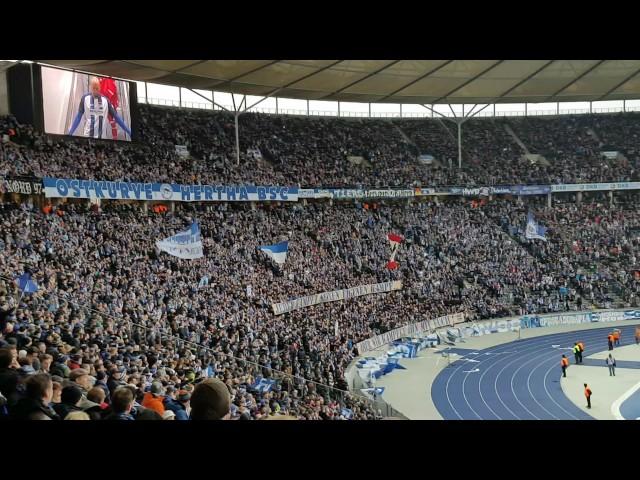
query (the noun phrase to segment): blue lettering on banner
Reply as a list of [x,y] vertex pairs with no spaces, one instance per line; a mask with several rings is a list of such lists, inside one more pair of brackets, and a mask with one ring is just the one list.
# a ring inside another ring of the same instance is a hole
[[103,187],[104,189],[104,183],[106,182],[93,182],[95,187],[94,189],[96,194],[96,198],[104,198]]
[[70,187],[73,191],[73,196],[76,197],[80,197],[80,193],[79,182],[78,180],[72,180],[70,183]]
[[107,182],[107,188],[109,197],[113,199],[117,197],[117,187],[115,182]]
[[68,189],[67,184],[64,180],[57,180],[55,186],[56,189],[59,195],[59,196],[66,197],[68,193]]
[[191,185],[185,185],[136,182],[121,182],[69,179],[61,179],[46,177],[42,180],[46,198],[92,198],[181,201],[298,201],[299,188],[295,187],[259,186]]

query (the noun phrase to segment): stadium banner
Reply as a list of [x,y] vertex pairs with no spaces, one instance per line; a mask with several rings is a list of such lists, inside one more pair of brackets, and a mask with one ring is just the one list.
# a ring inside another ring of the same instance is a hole
[[414,197],[415,193],[414,189],[328,189],[331,193],[333,199],[339,200],[344,199],[375,198],[399,198]]
[[541,328],[562,325],[567,325],[598,322],[615,322],[640,318],[640,310],[616,310],[614,311],[599,311],[536,315],[526,316],[520,317],[520,327],[524,329],[529,328]]
[[414,190],[414,196],[425,196],[434,195],[438,194],[437,189],[431,188],[415,187]]
[[186,145],[175,145],[175,150],[176,154],[182,158],[188,158],[190,154],[190,153]]
[[132,200],[191,201],[298,201],[298,187],[254,186],[187,185],[133,182],[64,179],[45,177],[43,181],[45,196],[49,198],[124,199]]
[[278,315],[306,307],[329,302],[344,300],[365,295],[388,292],[402,288],[402,282],[398,281],[391,281],[375,284],[371,284],[363,285],[346,289],[337,290],[311,295],[280,303],[272,304],[272,308],[275,315]]
[[551,186],[547,185],[521,185],[517,186],[511,186],[511,194],[516,195],[538,195],[547,194],[551,192]]
[[571,184],[551,185],[551,192],[565,192],[588,191],[598,191],[623,190],[640,189],[640,182],[619,182],[617,183],[603,183],[581,184]]
[[298,198],[301,199],[305,199],[309,198],[310,199],[319,198],[321,197],[316,197],[316,189],[299,189],[298,192]]
[[474,322],[469,325],[460,328],[461,337],[473,337],[486,335],[496,333],[505,333],[511,331],[516,331],[520,329],[520,320],[516,318],[498,319],[479,322]]
[[28,195],[40,195],[42,192],[42,181],[34,177],[6,177],[1,179],[0,180],[0,193],[16,193]]
[[472,188],[456,187],[452,187],[447,190],[450,195],[475,196],[485,196],[501,194],[511,194],[516,187],[508,186],[493,186],[489,187],[476,187]]
[[455,314],[447,315],[434,319],[426,320],[406,325],[384,333],[363,341],[359,342],[356,346],[360,354],[372,351],[382,346],[404,337],[414,336],[426,331],[431,331],[445,327],[451,327],[465,321],[464,317],[464,313],[457,313]]

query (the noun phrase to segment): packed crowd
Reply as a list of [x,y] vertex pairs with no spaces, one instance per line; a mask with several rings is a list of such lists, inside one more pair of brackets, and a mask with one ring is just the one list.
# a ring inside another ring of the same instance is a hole
[[[348,393],[345,371],[358,354],[356,343],[408,323],[460,312],[469,320],[625,304],[636,307],[640,290],[638,259],[640,217],[633,207],[639,199],[628,196],[629,204],[610,205],[604,200],[559,202],[548,208],[536,200],[476,202],[454,198],[445,202],[264,205],[251,206],[227,204],[179,206],[175,213],[142,212],[138,206],[109,203],[100,208],[70,203],[39,211],[30,204],[0,204],[0,418],[185,419],[233,418],[245,420],[288,416],[303,419],[375,419],[381,416],[374,403]],[[532,153],[543,153],[549,165],[520,159],[522,152],[500,120],[473,119],[464,123],[464,169],[457,170],[456,129],[446,122],[434,120],[360,120],[281,117],[247,113],[240,117],[242,155],[239,167],[235,163],[233,116],[226,113],[141,106],[140,143],[93,142],[45,136],[7,116],[0,118],[0,176],[44,176],[191,183],[405,186],[411,183],[433,185],[636,180],[635,114],[507,120]],[[390,280],[402,280],[402,290],[315,306],[275,316],[270,305],[304,295]],[[206,257],[196,260],[181,260],[158,251],[154,242],[184,229],[195,219],[201,227]],[[291,246],[283,267],[269,260],[257,247],[287,239]],[[547,242],[526,240],[523,232],[528,210],[548,229]],[[389,255],[388,232],[404,235],[396,271],[385,268]],[[40,289],[34,294],[20,295],[13,278],[29,271]],[[628,160],[601,160],[602,148],[618,148]],[[416,162],[418,153],[432,153],[438,161],[429,167]],[[192,157],[182,158],[173,146],[186,145]]]
[[[623,300],[633,302],[639,289],[636,278],[613,267],[636,263],[638,214],[623,207],[559,204],[550,209],[533,206],[539,221],[549,227],[548,242],[530,241],[521,236],[528,206],[501,200],[480,206],[459,200],[441,204],[325,204],[250,207],[227,204],[189,207],[172,214],[142,213],[137,205],[108,205],[102,210],[67,204],[45,214],[26,205],[0,204],[0,387],[8,414],[20,418],[45,414],[33,395],[48,399],[57,419],[79,410],[93,418],[141,419],[151,417],[205,418],[190,404],[200,385],[218,378],[230,398],[213,403],[229,417],[239,419],[271,418],[277,414],[308,419],[373,419],[381,416],[371,403],[346,393],[345,370],[357,355],[356,343],[404,324],[462,311],[468,320],[603,306],[614,282],[628,294]],[[388,280],[402,280],[403,290],[306,308],[275,317],[270,304],[304,295]],[[202,260],[182,260],[157,251],[155,241],[185,228],[194,218],[200,223],[206,255]],[[288,238],[291,247],[284,267],[271,262],[257,247]],[[406,238],[397,257],[401,268],[391,271],[385,268],[390,250],[385,236],[396,231]],[[12,277],[29,270],[40,288],[37,293],[20,298]],[[267,392],[258,387],[261,378],[275,381]],[[569,295],[560,295],[560,287],[568,288]]]
[[[394,120],[372,119],[316,118],[245,113],[239,117],[240,143],[240,165],[236,165],[234,117],[229,112],[186,110],[140,105],[139,141],[134,143],[91,142],[43,136],[27,125],[20,125],[10,117],[0,118],[0,137],[7,141],[0,142],[0,176],[52,176],[94,179],[187,183],[300,185],[304,187],[389,186],[488,185],[526,183],[570,183],[637,180],[640,157],[634,142],[637,137],[636,114],[562,116],[557,118],[469,119],[462,126],[463,169],[458,169],[457,127],[450,121],[439,119],[410,119]],[[506,130],[508,124],[531,153],[543,155],[546,161],[526,159],[522,148]],[[605,149],[621,151],[626,159],[605,159],[600,152]],[[437,160],[428,167],[417,161],[418,154],[430,154]],[[186,145],[191,157],[182,157],[175,152],[175,145]]]

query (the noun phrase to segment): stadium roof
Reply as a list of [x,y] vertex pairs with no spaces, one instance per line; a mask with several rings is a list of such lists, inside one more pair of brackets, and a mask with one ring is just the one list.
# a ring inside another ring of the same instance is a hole
[[373,103],[446,104],[524,103],[600,101],[634,99],[640,99],[640,60],[110,60],[42,60],[43,63],[110,76],[182,87],[258,96],[274,96],[299,99]]

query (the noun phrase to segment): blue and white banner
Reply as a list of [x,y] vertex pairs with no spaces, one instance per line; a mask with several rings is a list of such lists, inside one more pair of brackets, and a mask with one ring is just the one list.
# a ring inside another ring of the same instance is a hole
[[473,196],[486,196],[500,194],[508,194],[512,193],[514,187],[506,186],[493,186],[489,187],[475,187],[471,188],[457,187],[451,187],[448,192],[452,195]]
[[298,201],[298,187],[256,186],[189,185],[131,182],[66,179],[45,177],[43,181],[45,197],[51,198],[121,199],[135,200],[186,201]]
[[281,265],[285,263],[288,251],[288,241],[284,241],[277,244],[268,246],[262,246],[258,248],[269,256],[273,260],[279,265]]
[[184,259],[195,259],[204,257],[200,229],[196,221],[190,228],[175,235],[156,242],[157,247],[162,251],[174,256]]
[[640,189],[640,182],[615,182],[613,183],[603,183],[581,184],[571,184],[551,185],[551,192],[566,192],[589,191],[598,191],[623,190]]
[[537,195],[546,194],[551,192],[551,186],[547,185],[521,185],[517,186],[511,186],[511,193],[514,195]]
[[373,388],[369,388],[361,389],[362,394],[363,393],[370,398],[374,398],[379,397],[384,393],[385,389],[385,387],[375,387]]
[[534,218],[532,212],[528,212],[527,223],[525,233],[525,237],[528,239],[538,239],[546,241],[545,235],[546,231],[546,228],[538,224]]

